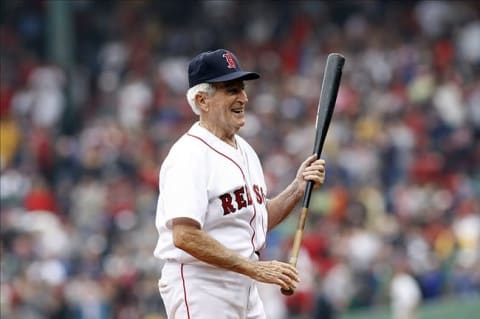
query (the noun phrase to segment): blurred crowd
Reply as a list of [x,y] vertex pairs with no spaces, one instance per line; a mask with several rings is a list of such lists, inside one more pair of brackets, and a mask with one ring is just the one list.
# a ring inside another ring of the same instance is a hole
[[[157,238],[154,222],[160,164],[174,141],[197,120],[185,98],[188,60],[202,50],[226,48],[236,53],[244,68],[259,71],[261,79],[246,89],[249,97],[247,124],[240,133],[255,147],[263,163],[270,197],[276,194],[291,181],[300,162],[312,152],[316,110],[326,57],[332,51],[347,57],[336,107],[322,156],[327,162],[327,179],[322,189],[313,194],[298,265],[303,282],[292,297],[281,297],[277,287],[260,285],[269,319],[284,319],[299,316],[328,319],[353,310],[390,304],[397,318],[407,318],[423,302],[450,297],[480,297],[480,4],[475,1],[141,1],[70,1],[74,28],[74,64],[66,66],[51,61],[47,53],[47,1],[2,1],[1,23],[0,114],[0,224],[0,316],[5,319],[101,319],[164,319],[163,305],[156,287],[162,264],[151,255]],[[270,234],[262,258],[287,260],[298,214],[294,214]]]

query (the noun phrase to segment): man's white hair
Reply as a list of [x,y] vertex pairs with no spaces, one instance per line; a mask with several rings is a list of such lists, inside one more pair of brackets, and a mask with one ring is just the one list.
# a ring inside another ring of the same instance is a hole
[[196,103],[195,98],[198,93],[205,93],[210,96],[215,93],[215,88],[212,84],[208,83],[201,83],[194,86],[188,90],[186,94],[187,100],[190,106],[195,114],[200,115],[200,110]]

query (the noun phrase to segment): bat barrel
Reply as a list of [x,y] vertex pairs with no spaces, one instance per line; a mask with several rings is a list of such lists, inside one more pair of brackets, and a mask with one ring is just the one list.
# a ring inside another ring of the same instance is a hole
[[[317,110],[316,127],[316,133],[313,153],[317,155],[317,158],[320,158],[326,136],[333,113],[339,87],[343,68],[345,61],[345,57],[338,53],[332,53],[328,55],[323,78],[321,93]],[[309,207],[309,204],[314,183],[310,181],[307,184],[302,203],[302,207]]]
[[345,57],[337,53],[332,53],[328,55],[323,79],[321,92],[317,111],[316,136],[314,146],[314,154],[317,154],[317,157],[320,158],[325,138],[327,133],[334,108],[340,83]]

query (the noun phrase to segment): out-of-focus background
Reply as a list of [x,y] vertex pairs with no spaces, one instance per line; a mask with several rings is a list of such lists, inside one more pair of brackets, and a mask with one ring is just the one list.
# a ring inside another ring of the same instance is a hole
[[[187,60],[205,49],[227,48],[238,54],[243,68],[260,72],[263,78],[246,86],[249,97],[247,125],[240,132],[256,149],[263,163],[271,197],[291,181],[300,162],[312,152],[315,114],[327,54],[339,51],[347,58],[336,108],[324,150],[328,176],[322,189],[313,195],[299,265],[303,283],[292,297],[283,297],[275,286],[260,286],[269,319],[315,318],[320,319],[345,318],[473,318],[480,310],[480,1],[176,1],[2,0],[0,14],[0,121],[0,196],[1,318],[42,319],[158,319],[166,317],[156,285],[162,264],[151,256],[157,237],[154,222],[159,168],[170,146],[196,119],[185,100]],[[298,213],[270,233],[263,258],[287,260]]]

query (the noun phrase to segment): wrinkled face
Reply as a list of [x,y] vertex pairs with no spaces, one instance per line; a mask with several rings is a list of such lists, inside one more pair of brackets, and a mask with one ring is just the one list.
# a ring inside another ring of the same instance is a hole
[[248,100],[243,81],[240,80],[236,81],[214,83],[216,90],[214,94],[206,98],[207,111],[204,117],[208,124],[227,135],[234,135],[245,123],[245,110]]

